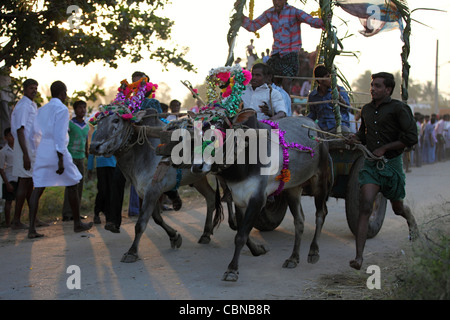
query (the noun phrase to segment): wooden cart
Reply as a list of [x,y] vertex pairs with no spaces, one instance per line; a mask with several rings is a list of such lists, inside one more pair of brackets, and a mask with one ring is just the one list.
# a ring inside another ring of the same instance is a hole
[[[330,153],[332,160],[334,178],[334,182],[330,196],[339,199],[345,199],[346,216],[348,225],[352,233],[356,235],[357,228],[358,224],[360,188],[358,181],[358,174],[364,163],[364,155],[362,151],[351,147],[342,142],[334,142],[330,144]],[[282,192],[280,195],[270,199],[255,223],[255,228],[261,231],[269,231],[273,230],[280,225],[286,213],[288,207],[287,202]],[[381,228],[384,220],[386,210],[387,200],[380,192],[373,205],[373,210],[369,221],[368,238],[372,238],[377,235]],[[309,196],[305,192],[304,195]]]

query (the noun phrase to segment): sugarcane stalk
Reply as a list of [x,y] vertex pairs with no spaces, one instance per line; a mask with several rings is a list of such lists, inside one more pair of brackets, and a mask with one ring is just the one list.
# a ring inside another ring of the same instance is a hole
[[243,18],[243,10],[247,0],[240,0],[240,1],[235,8],[235,12],[230,19],[230,28],[227,35],[227,41],[229,46],[229,50],[225,66],[231,66],[234,61],[234,48],[238,32],[242,24]]

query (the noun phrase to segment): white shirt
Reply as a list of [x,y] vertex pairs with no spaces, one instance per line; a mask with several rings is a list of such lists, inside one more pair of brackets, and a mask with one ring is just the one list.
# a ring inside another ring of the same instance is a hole
[[[82,176],[78,169],[74,164],[72,158],[67,148],[69,139],[68,134],[69,112],[66,106],[57,98],[52,98],[49,103],[39,109],[35,121],[35,131],[42,136],[36,152],[36,157],[33,172],[33,182],[35,187],[66,186],[71,186],[76,184],[81,180]],[[57,151],[63,155],[64,172],[60,175],[56,173],[58,166],[58,160]]]
[[440,119],[436,124],[435,126],[436,134],[440,134],[442,135],[445,128],[445,124],[443,119]]
[[177,120],[177,116],[175,115],[168,115],[166,118],[167,121],[173,121]]
[[38,137],[35,136],[34,127],[34,121],[37,114],[37,106],[35,102],[24,96],[19,100],[14,109],[11,115],[11,132],[16,142],[15,146],[21,147],[18,142],[17,130],[24,126],[24,131],[25,139],[28,144],[28,147],[32,149],[28,151],[34,154],[38,143]]
[[13,181],[17,181],[18,177],[13,175],[13,163],[14,157],[13,150],[7,143],[0,151],[0,168],[4,169],[5,174],[8,181],[8,182]]
[[286,116],[292,116],[291,105],[291,100],[290,96],[283,88],[278,86],[274,84],[272,84],[272,88],[275,89],[280,92],[283,98],[287,112],[286,111]]
[[269,117],[262,113],[260,107],[265,102],[268,106],[273,108],[275,114],[282,111],[287,115],[288,113],[286,109],[284,101],[282,96],[280,92],[274,89],[270,90],[269,86],[266,84],[261,85],[263,86],[258,87],[254,90],[251,85],[247,85],[245,90],[242,95],[242,100],[244,104],[243,109],[254,109],[257,113],[257,119],[260,120],[268,119]]

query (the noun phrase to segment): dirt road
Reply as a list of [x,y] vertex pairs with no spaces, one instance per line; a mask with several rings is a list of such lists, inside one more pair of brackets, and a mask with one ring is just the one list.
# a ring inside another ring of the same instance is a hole
[[[270,251],[265,256],[253,257],[245,247],[240,262],[240,279],[234,283],[220,281],[221,277],[232,257],[234,232],[223,222],[209,245],[201,245],[197,243],[203,228],[205,209],[201,200],[187,202],[180,212],[169,211],[164,214],[166,221],[180,232],[183,238],[181,249],[173,250],[164,231],[151,220],[140,244],[140,260],[132,264],[120,263],[121,256],[129,249],[133,239],[135,218],[124,218],[121,234],[114,234],[97,225],[88,233],[74,234],[71,222],[59,222],[49,227],[39,229],[45,238],[33,240],[26,239],[27,232],[0,229],[0,299],[83,299],[92,300],[125,299],[214,300],[269,299],[360,299],[374,294],[366,286],[366,281],[369,276],[366,272],[368,265],[380,266],[382,281],[394,275],[395,263],[408,253],[409,245],[407,224],[388,208],[384,224],[379,234],[367,242],[363,269],[358,272],[348,267],[348,261],[354,257],[354,238],[347,225],[343,200],[330,199],[328,203],[329,211],[320,241],[320,261],[313,265],[307,263],[307,254],[314,230],[314,208],[312,198],[303,198],[303,205],[306,217],[306,224],[301,249],[301,260],[297,269],[282,269],[282,263],[290,255],[293,244],[293,227],[291,215],[287,214],[281,226],[274,231],[262,233],[254,230],[251,235],[258,241],[266,244]],[[428,206],[450,198],[450,161],[412,169],[407,175],[407,202],[412,208],[418,222],[422,222]],[[68,289],[79,283],[80,288]],[[382,286],[379,293],[386,289]]]

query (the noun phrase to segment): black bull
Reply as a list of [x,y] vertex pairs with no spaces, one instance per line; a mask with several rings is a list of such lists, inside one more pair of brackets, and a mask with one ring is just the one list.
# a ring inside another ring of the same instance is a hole
[[[175,168],[160,163],[161,157],[154,152],[160,142],[159,133],[165,124],[157,118],[156,110],[150,109],[138,113],[138,119],[139,125],[135,125],[124,119],[116,113],[105,116],[98,121],[97,129],[90,146],[90,153],[97,155],[109,156],[115,155],[119,166],[127,180],[131,182],[136,189],[139,196],[143,201],[138,220],[135,226],[135,238],[128,252],[123,255],[122,262],[135,262],[138,258],[138,248],[141,237],[151,216],[153,216],[154,221],[163,228],[169,236],[172,248],[181,246],[181,235],[163,221],[158,203],[159,198],[164,192],[172,190],[177,185],[191,185],[199,191],[206,199],[207,213],[203,234],[198,243],[209,243],[214,227],[220,223],[223,214],[216,194],[209,184],[206,175],[193,174],[189,169],[182,169],[180,182]],[[234,217],[230,212],[229,223],[233,229]],[[213,220],[213,211],[217,212]]]
[[[313,121],[306,117],[289,117],[278,120],[279,129],[285,131],[284,138],[286,144],[293,143],[310,148],[314,153],[302,151],[298,148],[288,148],[288,167],[291,179],[287,179],[282,191],[294,219],[295,233],[294,247],[291,256],[284,262],[283,267],[288,268],[295,268],[299,262],[300,243],[304,228],[304,215],[301,204],[301,193],[310,195],[314,197],[316,212],[316,231],[310,247],[308,258],[308,263],[316,263],[319,259],[319,250],[318,241],[327,212],[326,202],[329,196],[333,182],[332,166],[327,144],[313,139],[318,135],[314,130],[310,131],[302,126],[316,127]],[[279,164],[274,172],[261,174],[262,170],[266,169],[271,165],[261,161],[229,164],[225,161],[221,164],[204,161],[196,162],[192,165],[192,171],[201,174],[212,172],[222,177],[231,191],[233,201],[236,207],[236,217],[238,225],[237,233],[235,237],[235,252],[222,280],[229,281],[238,281],[238,263],[241,250],[246,243],[254,256],[264,254],[267,250],[261,245],[257,245],[250,239],[249,234],[271,195],[279,188],[281,182],[277,179],[286,160],[286,153],[283,157],[283,148],[279,140],[274,142],[273,136],[264,141],[271,161]],[[255,129],[259,132],[268,131],[273,128],[268,124],[257,121],[253,111],[244,110],[231,119],[224,119],[218,120],[217,113],[208,113],[192,115],[195,119],[216,119],[212,121],[202,121],[201,133],[213,128],[224,132],[228,129],[237,127]],[[191,154],[199,147],[189,143],[192,147]],[[227,141],[236,141],[227,139],[222,147],[228,148]],[[270,133],[264,137],[271,137]]]

